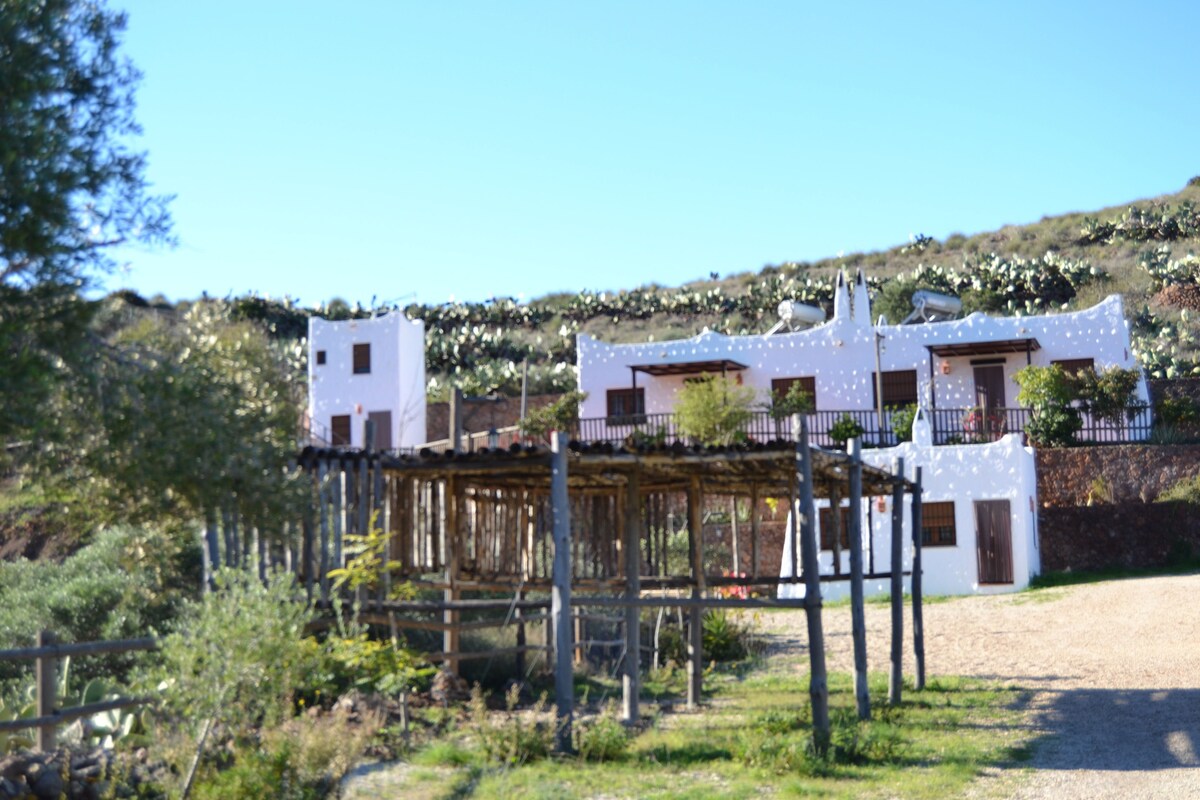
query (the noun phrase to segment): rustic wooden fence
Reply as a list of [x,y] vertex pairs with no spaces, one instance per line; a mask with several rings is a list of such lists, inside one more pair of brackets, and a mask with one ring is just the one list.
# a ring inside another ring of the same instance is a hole
[[125,640],[98,641],[78,643],[59,643],[52,631],[40,631],[35,647],[0,650],[0,661],[35,660],[36,692],[36,717],[0,722],[0,732],[36,729],[35,745],[37,750],[50,751],[57,748],[57,726],[103,712],[155,702],[155,697],[124,697],[67,708],[58,708],[58,675],[60,660],[65,657],[152,650],[159,647],[157,639],[151,637]]

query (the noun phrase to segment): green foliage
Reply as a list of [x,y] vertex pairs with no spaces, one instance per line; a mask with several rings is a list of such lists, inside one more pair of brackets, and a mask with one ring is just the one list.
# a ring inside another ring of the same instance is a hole
[[[31,647],[40,629],[51,629],[63,641],[86,641],[142,637],[168,625],[187,595],[198,582],[198,577],[184,571],[192,553],[176,540],[152,529],[122,528],[100,532],[95,541],[60,563],[20,561],[0,563],[0,648]],[[80,683],[101,677],[120,682],[138,658],[135,654],[112,654],[79,659],[72,673]],[[0,692],[28,676],[28,666],[19,662],[0,662]]]
[[580,760],[591,762],[607,762],[620,760],[626,757],[630,741],[629,731],[619,719],[616,704],[610,701],[597,716],[587,719],[581,720],[576,729],[576,750]]
[[892,411],[890,419],[890,426],[898,442],[912,441],[912,427],[917,411],[917,407],[914,403],[905,407],[896,409]]
[[554,736],[552,721],[548,719],[546,698],[544,694],[527,714],[518,711],[519,686],[513,685],[506,695],[506,712],[498,721],[489,713],[482,690],[476,684],[471,694],[468,731],[486,761],[509,766],[517,766],[546,758],[553,750]]
[[844,447],[846,442],[851,439],[861,437],[864,432],[863,428],[852,416],[847,413],[842,415],[830,428],[829,433],[830,438],[840,446]]
[[109,249],[128,240],[149,244],[168,240],[170,224],[165,199],[146,194],[145,155],[130,149],[130,139],[140,132],[133,115],[137,70],[118,52],[126,15],[83,0],[7,0],[0,15],[0,52],[4,52],[4,90],[0,94],[0,186],[0,285],[71,284],[89,270],[110,267]]
[[1078,242],[1085,244],[1098,243],[1110,243],[1116,241],[1169,241],[1200,236],[1200,213],[1190,201],[1184,200],[1174,207],[1163,203],[1150,203],[1145,206],[1130,206],[1120,217],[1103,220],[1092,217],[1085,217]]
[[1155,410],[1155,415],[1158,425],[1164,428],[1173,430],[1183,435],[1194,435],[1200,428],[1200,408],[1195,401],[1186,396],[1174,397],[1167,396],[1162,399]]
[[712,609],[705,612],[702,621],[702,646],[705,659],[718,662],[735,661],[745,658],[749,652],[749,645],[748,641],[752,634],[748,626],[723,609]]
[[776,420],[786,419],[795,414],[808,414],[815,410],[815,404],[813,396],[803,390],[801,385],[798,381],[792,383],[785,392],[775,391],[771,393],[768,409],[770,416]]
[[542,438],[546,437],[553,431],[571,432],[577,428],[579,406],[586,398],[588,394],[576,390],[572,390],[548,405],[530,411],[520,425],[522,434],[529,437]]
[[231,732],[245,731],[256,725],[275,723],[290,716],[292,692],[314,666],[311,649],[301,641],[311,614],[299,597],[291,575],[274,575],[264,586],[253,573],[226,569],[215,575],[216,589],[184,607],[177,630],[162,641],[162,663],[151,679],[162,684],[163,708],[170,722],[196,724],[211,718]]
[[228,323],[225,303],[196,303],[178,325],[150,317],[120,331],[98,355],[77,392],[61,394],[51,408],[58,439],[47,442],[40,465],[44,471],[68,472],[115,516],[126,519],[196,519],[205,512],[233,502],[248,523],[269,529],[301,501],[299,480],[284,469],[295,448],[295,432],[304,393],[298,377],[300,358],[297,348],[281,349],[252,323]]
[[1194,475],[1180,480],[1158,495],[1155,502],[1170,502],[1174,501],[1183,502],[1195,505],[1200,505],[1200,475]]
[[1131,416],[1137,411],[1135,392],[1141,377],[1139,370],[1113,367],[1097,373],[1092,370],[1082,370],[1075,378],[1075,387],[1083,408],[1095,418],[1119,425],[1124,417]]
[[1031,418],[1027,427],[1027,434],[1036,444],[1050,447],[1074,444],[1075,434],[1082,428],[1082,421],[1077,410],[1069,405],[1077,396],[1074,380],[1058,365],[1044,366],[1030,365],[1017,372],[1014,377],[1020,388],[1017,402],[1031,409]]
[[753,416],[754,388],[740,385],[727,377],[708,375],[702,378],[685,383],[678,393],[675,409],[677,430],[683,435],[703,445],[728,445],[745,438],[744,428]]
[[1156,249],[1142,253],[1139,259],[1139,265],[1152,279],[1152,288],[1157,291],[1165,287],[1178,285],[1193,286],[1200,284],[1200,258],[1189,252],[1183,259],[1171,260],[1171,248],[1167,245],[1161,245]]
[[351,690],[356,690],[368,694],[375,693],[394,698],[405,692],[417,691],[427,686],[435,670],[419,653],[402,646],[395,640],[372,637],[367,627],[353,618],[347,619],[340,614],[340,605],[335,603],[337,626],[323,639],[309,637],[303,642],[310,668],[299,688],[302,700],[307,697],[319,703],[327,702]]
[[236,751],[234,763],[226,769],[214,772],[194,785],[192,795],[199,800],[226,800],[230,798],[279,798],[283,800],[320,800],[328,795],[328,787],[322,783],[313,784],[302,779],[288,744],[284,743],[272,751],[243,748]]

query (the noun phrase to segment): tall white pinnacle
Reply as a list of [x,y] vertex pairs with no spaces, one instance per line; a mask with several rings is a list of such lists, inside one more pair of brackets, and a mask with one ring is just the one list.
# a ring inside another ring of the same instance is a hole
[[868,327],[872,326],[870,303],[866,282],[860,268],[856,275],[852,307],[852,319],[857,326]]
[[834,296],[833,321],[851,320],[851,308],[849,292],[846,283],[846,278],[844,270],[839,270]]

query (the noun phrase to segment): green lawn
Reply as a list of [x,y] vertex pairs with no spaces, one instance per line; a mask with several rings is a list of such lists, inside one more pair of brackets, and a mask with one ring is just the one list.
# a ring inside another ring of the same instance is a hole
[[909,689],[900,707],[885,705],[886,679],[875,675],[872,686],[874,720],[860,725],[854,718],[851,679],[841,674],[831,676],[835,756],[821,760],[811,755],[807,677],[744,667],[738,670],[715,671],[706,677],[707,701],[699,712],[689,713],[654,703],[644,705],[648,718],[629,740],[625,754],[604,763],[553,757],[512,764],[489,762],[482,754],[481,741],[508,742],[533,734],[533,719],[520,722],[494,711],[487,724],[466,720],[415,754],[396,790],[413,797],[542,798],[743,798],[756,796],[852,798],[867,797],[941,798],[956,795],[987,766],[1021,767],[1029,734],[1019,724],[1030,693],[1020,688],[959,679],[936,678],[922,693]]

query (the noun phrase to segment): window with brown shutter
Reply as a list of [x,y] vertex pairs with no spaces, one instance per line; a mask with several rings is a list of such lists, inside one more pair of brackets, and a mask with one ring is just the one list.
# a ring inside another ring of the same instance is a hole
[[371,358],[370,343],[353,345],[353,374],[369,374],[371,371]]
[[644,399],[644,388],[635,389],[611,389],[607,391],[607,417],[627,417],[645,414]]
[[922,544],[929,547],[948,546],[956,546],[955,510],[953,501],[947,502],[928,502],[922,504]]
[[[882,371],[882,395],[884,408],[904,407],[917,404],[917,370]],[[873,372],[872,383],[873,403],[878,404],[877,384]]]
[[814,409],[818,407],[817,402],[814,376],[804,376],[800,377],[794,377],[771,379],[771,399],[785,396],[794,384],[799,384],[802,391],[812,399],[812,405]]
[[331,419],[330,432],[331,430],[331,444],[335,446],[349,446],[351,442],[351,415],[333,415]]
[[1065,359],[1052,361],[1052,364],[1057,365],[1067,374],[1071,376],[1075,376],[1082,371],[1094,372],[1094,359],[1090,358],[1084,358],[1080,359]]
[[[831,508],[825,507],[819,509],[818,515],[820,532],[820,549],[833,551],[833,537]],[[849,507],[840,507],[840,521],[841,527],[839,536],[841,549],[849,550],[849,537],[850,511]]]

